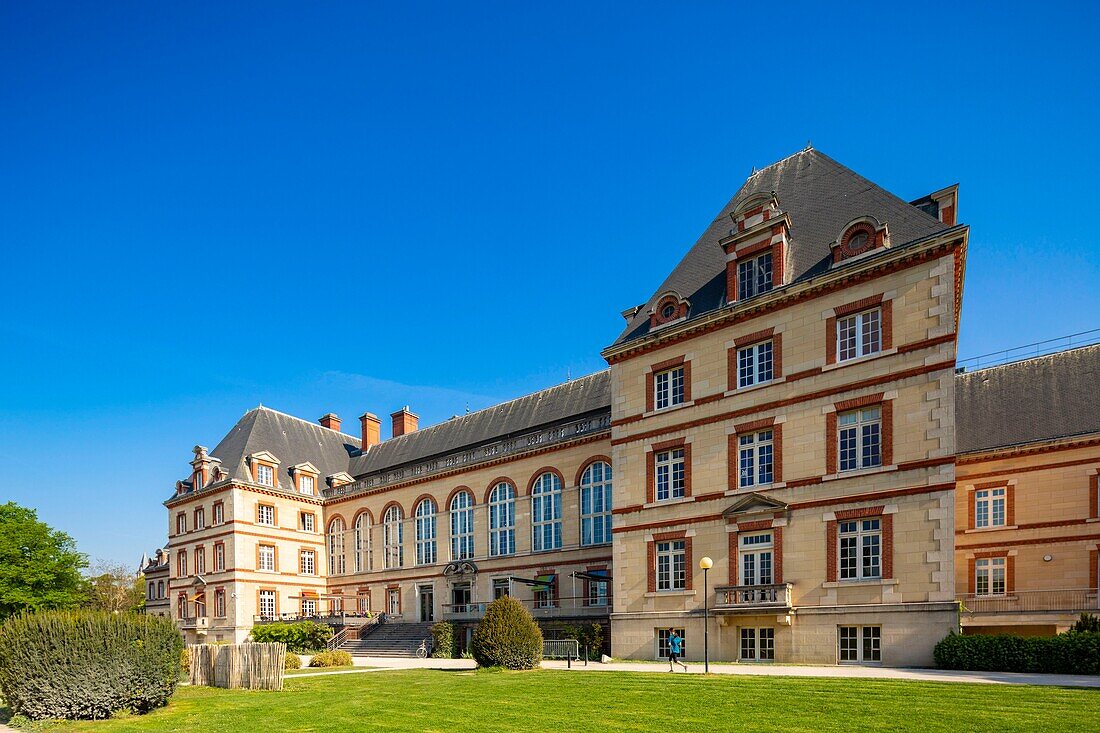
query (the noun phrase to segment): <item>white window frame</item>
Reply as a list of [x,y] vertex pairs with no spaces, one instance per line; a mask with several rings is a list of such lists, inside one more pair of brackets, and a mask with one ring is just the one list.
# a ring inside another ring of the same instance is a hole
[[205,521],[205,509],[202,507],[200,507],[195,510],[195,529],[198,530],[205,529],[206,526]]
[[738,388],[745,388],[768,383],[774,379],[774,342],[772,338],[737,349],[737,366]]
[[274,487],[274,470],[272,466],[266,464],[258,463],[256,467],[256,483],[265,486]]
[[775,661],[775,627],[739,627],[738,644],[739,661]]
[[767,531],[738,534],[738,585],[753,586],[774,585],[775,578],[774,532],[768,529]]
[[178,513],[176,519],[176,534],[185,534],[187,531],[187,526],[186,513]]
[[686,452],[684,446],[654,452],[654,501],[666,501],[686,497]]
[[212,522],[214,526],[216,526],[224,523],[224,505],[221,503],[215,503],[212,508]]
[[436,538],[437,534],[436,507],[434,500],[426,498],[418,502],[415,512],[415,531],[416,565],[428,565],[435,564],[437,560],[437,549]]
[[383,523],[384,557],[384,565],[385,569],[399,568],[403,566],[403,519],[402,512],[399,506],[393,505],[386,510]]
[[257,524],[267,526],[275,526],[275,508],[273,505],[265,504],[257,504]]
[[611,542],[613,482],[613,476],[611,464],[605,461],[595,461],[587,467],[582,475],[580,490],[581,546],[607,544]]
[[390,616],[401,616],[401,605],[400,588],[391,588],[387,590],[387,611]]
[[204,546],[195,547],[195,572],[200,575],[206,572],[205,561],[206,555]]
[[259,612],[262,618],[274,618],[277,613],[276,592],[273,590],[261,590],[258,592],[259,604]]
[[451,535],[451,560],[457,561],[474,558],[474,524],[473,511],[474,501],[471,493],[464,490],[452,497],[449,508]]
[[214,572],[221,572],[225,570],[225,545],[222,543],[218,543],[213,546],[214,560]]
[[562,481],[555,473],[548,471],[540,475],[533,484],[531,490],[532,539],[532,552],[538,552],[561,549],[563,544],[562,509]]
[[767,292],[773,289],[773,268],[774,264],[771,250],[745,260],[738,260],[737,269],[737,275],[738,301],[746,300]]
[[678,406],[685,403],[686,387],[686,375],[685,366],[682,364],[677,366],[654,373],[653,381],[654,397],[654,410],[660,410]]
[[[599,581],[589,580],[588,584],[587,605],[591,607],[605,607],[609,605],[610,595],[609,576],[607,580]],[[608,570],[594,570],[587,573],[592,576],[608,576]]]
[[660,592],[678,592],[686,590],[687,581],[686,554],[686,541],[681,539],[656,542],[655,554],[656,590]]
[[275,572],[275,546],[262,544],[258,546],[258,563],[257,570],[265,572]]
[[1007,595],[1007,557],[1002,557],[979,558],[975,560],[975,595],[989,597],[1002,596]]
[[514,555],[516,551],[515,533],[516,529],[516,491],[513,485],[506,482],[500,482],[493,488],[489,498],[489,553],[490,557]]
[[880,664],[882,660],[882,649],[881,626],[845,626],[837,626],[837,656],[838,664]]
[[299,478],[299,492],[308,495],[315,495],[315,478],[311,475],[301,475]]
[[216,589],[214,595],[214,618],[224,618],[227,616],[226,609],[226,597],[224,589]]
[[738,486],[743,489],[770,486],[774,481],[775,457],[774,428],[738,435]]
[[838,472],[846,472],[881,467],[883,463],[883,442],[882,405],[873,405],[837,413],[837,462]]
[[838,521],[837,530],[838,552],[838,580],[845,581],[878,580],[882,578],[883,553],[883,524],[881,516],[843,520]]
[[316,516],[310,512],[300,512],[300,518],[302,531],[313,533],[316,533]]
[[355,520],[353,529],[354,557],[355,572],[362,572],[370,570],[372,565],[371,550],[371,530],[370,517],[363,511]]
[[843,362],[882,352],[883,337],[882,308],[876,307],[865,311],[837,318],[836,323],[836,362]]
[[1007,487],[994,487],[983,489],[975,490],[974,494],[975,516],[975,527],[980,529],[1006,526],[1007,516]]
[[330,575],[341,575],[346,573],[346,552],[345,541],[346,527],[342,518],[338,517],[332,520],[328,527],[328,562]]
[[300,550],[300,574],[313,576],[316,575],[316,553],[312,550]]

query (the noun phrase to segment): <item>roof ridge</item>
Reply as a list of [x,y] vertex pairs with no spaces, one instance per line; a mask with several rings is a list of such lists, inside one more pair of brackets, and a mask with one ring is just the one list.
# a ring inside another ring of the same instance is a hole
[[[796,156],[809,152],[817,152],[822,154],[810,145],[807,146],[785,157],[759,169],[754,169],[750,174],[746,180],[746,183],[760,173],[778,165]],[[742,183],[742,188],[745,186]]]
[[1056,351],[1022,358],[999,364],[990,365],[986,367],[980,367],[956,374],[956,377],[963,377],[993,370],[1018,366],[1025,363],[1047,358],[1060,357],[1074,352],[1081,351],[1092,348],[1100,348],[1100,343],[1086,344]]
[[337,431],[319,424],[282,411],[271,408],[261,404],[256,407],[246,412],[245,417],[248,413],[261,410],[284,416],[298,421],[315,428],[335,433],[346,438],[353,439],[358,443],[361,439],[355,436]]

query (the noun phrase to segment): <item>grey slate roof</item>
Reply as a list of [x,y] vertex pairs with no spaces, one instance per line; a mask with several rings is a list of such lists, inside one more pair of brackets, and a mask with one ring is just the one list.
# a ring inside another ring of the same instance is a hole
[[1100,432],[1100,345],[1093,345],[1004,365],[956,375],[956,413],[957,453],[972,452]]
[[790,261],[793,281],[812,276],[827,269],[831,254],[829,246],[840,234],[843,227],[860,216],[873,216],[888,225],[892,246],[897,247],[949,228],[930,215],[885,190],[816,150],[807,148],[751,175],[672,272],[632,319],[616,340],[615,345],[648,333],[649,312],[660,295],[672,289],[690,302],[689,320],[726,305],[725,278],[725,255],[718,242],[730,234],[733,224],[730,214],[747,198],[758,193],[776,192],[780,209],[791,217]]
[[529,431],[539,427],[592,413],[609,412],[611,403],[610,372],[606,370],[453,419],[386,441],[372,447],[363,454],[352,459],[349,473],[357,478],[405,464]]
[[359,449],[359,439],[262,406],[248,411],[209,454],[219,459],[223,468],[233,480],[251,481],[251,473],[246,460],[249,455],[262,451],[269,451],[280,461],[277,474],[278,488],[293,490],[289,467],[308,461],[318,468],[320,476],[319,489],[324,488],[324,477],[341,472],[346,472],[350,455]]

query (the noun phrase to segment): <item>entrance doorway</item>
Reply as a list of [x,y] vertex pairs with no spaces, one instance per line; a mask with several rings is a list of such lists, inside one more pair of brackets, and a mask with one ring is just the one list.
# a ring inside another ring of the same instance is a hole
[[419,587],[419,620],[422,622],[434,622],[434,590],[432,585],[423,585]]
[[472,600],[470,583],[458,583],[452,586],[451,610],[455,613],[467,613],[471,611],[470,605]]

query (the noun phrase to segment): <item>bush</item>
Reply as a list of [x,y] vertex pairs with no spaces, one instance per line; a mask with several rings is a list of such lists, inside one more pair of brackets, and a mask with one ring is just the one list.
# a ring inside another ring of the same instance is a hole
[[287,652],[285,656],[284,669],[287,670],[296,670],[302,668],[302,662],[300,657],[296,654],[292,652]]
[[102,719],[121,711],[143,713],[166,704],[180,677],[183,641],[173,622],[165,617],[86,611],[49,611],[9,618],[0,628],[0,686],[13,713],[32,719]]
[[286,644],[288,651],[299,653],[308,653],[313,651],[325,649],[327,643],[333,636],[332,628],[326,625],[310,621],[303,621],[292,623],[274,623],[254,626],[251,632],[252,640],[256,642],[280,642]]
[[443,621],[434,624],[431,628],[433,640],[433,648],[431,656],[435,658],[459,658],[459,646],[455,623]]
[[1100,633],[1100,616],[1088,613],[1082,613],[1072,630],[1077,632]]
[[349,652],[341,650],[335,650],[321,652],[313,655],[309,663],[309,667],[330,667],[349,666],[353,664],[353,660]]
[[1086,633],[1071,631],[1052,637],[1026,637],[1007,635],[990,636],[982,635],[950,635],[939,642],[934,649],[934,656],[937,666],[947,669],[1008,672],[1028,672],[1074,674],[1100,674],[1100,633]]
[[565,624],[557,628],[561,638],[578,640],[580,650],[580,654],[584,656],[586,648],[589,659],[599,659],[602,652],[603,634],[603,628],[598,622],[576,626]]
[[190,672],[191,656],[189,648],[184,647],[180,653],[181,674],[189,678]]
[[537,669],[542,658],[542,633],[529,613],[517,599],[506,596],[491,603],[473,635],[472,648],[474,657],[481,667],[504,667],[508,669]]

